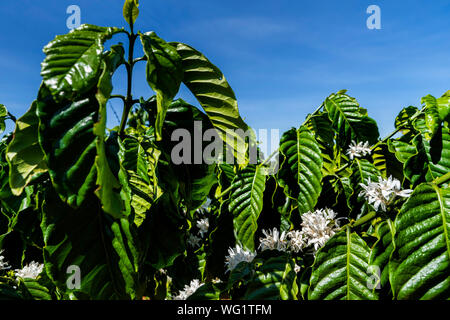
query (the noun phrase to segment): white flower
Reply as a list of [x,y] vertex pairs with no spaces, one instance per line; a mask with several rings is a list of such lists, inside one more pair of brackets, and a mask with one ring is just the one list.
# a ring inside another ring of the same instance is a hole
[[367,185],[360,183],[360,186],[364,189],[360,192],[359,197],[364,196],[368,202],[368,203],[373,205],[376,211],[379,211],[380,207],[382,211],[386,211],[388,206],[397,196],[402,197],[409,197],[413,191],[409,189],[401,190],[401,186],[400,181],[390,176],[387,180],[380,177],[378,182],[371,182],[370,177],[368,180]]
[[322,209],[306,213],[301,216],[302,220],[301,227],[302,225],[302,233],[306,240],[308,246],[313,246],[316,252],[320,247],[324,246],[327,241],[335,234],[338,229],[338,225],[334,219],[337,214],[333,210],[329,209]]
[[192,234],[190,234],[188,239],[187,240],[187,244],[192,247],[194,248],[198,246],[201,240],[202,239]]
[[3,251],[4,250],[0,250],[0,270],[6,270],[10,268],[10,267],[7,261],[6,261],[4,256],[2,255]]
[[361,143],[363,142],[356,143],[353,139],[350,145],[349,144],[349,148],[345,154],[349,155],[350,160],[352,160],[356,157],[361,158],[359,157],[365,156],[369,154],[370,156],[371,152],[371,149],[369,145],[369,142]]
[[209,226],[209,222],[208,218],[205,218],[198,221],[197,220],[197,224],[196,224],[199,229],[199,233],[202,238],[203,238],[204,234],[206,234],[208,232]]
[[296,273],[300,272],[301,268],[301,267],[296,264],[295,265],[294,270]]
[[287,238],[289,239],[288,246],[290,250],[296,253],[297,253],[307,246],[307,243],[303,233],[302,232],[297,230],[294,230],[287,233]]
[[196,292],[197,289],[203,285],[198,279],[195,279],[191,281],[189,285],[185,285],[184,289],[180,291],[178,295],[174,297],[173,296],[173,300],[188,300],[186,299],[192,295],[192,294]]
[[23,279],[28,278],[32,279],[36,279],[42,272],[44,267],[44,265],[33,261],[21,269],[16,269],[15,272],[16,277],[19,277]]
[[238,264],[244,261],[249,263],[252,262],[256,255],[256,253],[245,249],[241,246],[237,244],[235,248],[229,248],[228,251],[229,256],[226,256],[225,261],[225,266],[227,267],[227,271],[225,272],[230,272],[234,269],[235,269]]
[[283,231],[280,235],[280,233],[276,228],[272,228],[274,229],[269,231],[265,230],[262,231],[265,237],[264,238],[260,238],[260,247],[262,251],[269,250],[287,251],[288,242],[286,238],[287,234]]

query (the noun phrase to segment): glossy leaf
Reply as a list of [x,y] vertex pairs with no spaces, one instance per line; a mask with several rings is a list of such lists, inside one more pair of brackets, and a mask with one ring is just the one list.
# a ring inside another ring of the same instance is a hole
[[392,253],[395,248],[394,238],[395,232],[394,223],[389,219],[377,225],[376,231],[376,235],[378,239],[371,249],[371,251],[368,265],[378,267],[372,271],[376,271],[374,274],[379,282],[379,287],[383,289],[390,285],[389,282],[389,260]]
[[41,74],[46,86],[52,94],[55,101],[61,102],[67,99],[73,99],[77,96],[84,95],[97,84],[97,80],[102,66],[102,55],[104,42],[109,39],[120,30],[116,28],[111,28],[101,27],[85,24],[65,35],[59,35],[44,48],[44,52],[46,57],[42,64]]
[[180,56],[176,49],[157,36],[153,31],[140,36],[144,51],[147,58],[147,66],[146,73],[147,81],[151,88],[156,92],[157,102],[157,115],[155,125],[155,131],[157,140],[161,140],[161,132],[166,113],[168,108],[179,89],[183,76],[182,61]]
[[[109,215],[102,212],[98,200],[93,195],[77,210],[72,209],[59,201],[56,195],[46,195],[43,213],[42,230],[45,242],[44,253],[46,272],[66,298],[73,296],[83,299],[128,299],[136,297],[138,264],[138,254],[132,228],[126,219],[115,220]],[[81,288],[67,289],[67,268],[72,265],[79,266],[81,273]]]
[[293,128],[284,133],[280,141],[280,150],[285,159],[279,172],[279,177],[284,184],[288,186],[291,196],[298,199],[298,207],[300,214],[313,210],[316,204],[322,188],[321,184],[322,174],[322,168],[323,162],[319,145],[314,136],[306,127],[302,127],[297,130]]
[[6,159],[8,160],[10,172],[10,184],[12,193],[17,196],[21,194],[26,186],[31,180],[35,176],[47,171],[47,167],[44,158],[44,154],[40,146],[38,138],[39,120],[36,114],[36,108],[37,104],[35,100],[30,108],[22,117],[17,120],[13,138],[6,151]]
[[266,177],[263,173],[261,168],[256,166],[250,165],[237,174],[231,186],[232,190],[230,196],[229,212],[233,215],[235,236],[238,242],[242,244],[246,249],[255,250],[254,236],[257,229],[258,228],[257,221],[262,209],[263,201],[263,196],[265,188]]
[[323,102],[333,126],[338,135],[338,143],[343,147],[347,147],[353,139],[358,142],[363,142],[367,141],[371,144],[374,144],[377,140],[379,136],[378,128],[376,122],[367,116],[367,112],[359,106],[359,103],[353,98],[347,95],[344,91],[341,91],[336,94],[332,94]]
[[371,279],[368,271],[370,250],[366,243],[355,233],[351,233],[350,229],[348,228],[333,236],[318,252],[313,266],[308,295],[309,300],[376,300],[377,296],[368,285]]
[[96,149],[95,166],[97,170],[97,179],[96,183],[98,187],[95,191],[101,202],[103,210],[115,217],[119,217],[126,214],[127,209],[120,194],[121,190],[121,186],[117,178],[111,170],[105,147],[107,114],[106,110],[108,101],[112,91],[112,77],[115,71],[124,61],[124,50],[122,46],[111,46],[111,51],[107,54],[102,62],[102,73],[99,79],[96,96],[98,103],[98,121],[94,124],[94,128],[93,132],[96,137],[95,142]]
[[253,279],[250,280],[244,297],[245,300],[297,300],[298,288],[296,280],[295,265],[294,261],[286,255],[277,255],[263,259],[262,259],[261,264],[255,273]]
[[420,184],[403,206],[395,221],[395,250],[389,262],[391,284],[396,298],[400,300],[407,299],[441,299],[450,299],[450,194],[449,189],[442,189],[432,184]]
[[139,14],[139,8],[138,10],[139,4],[139,0],[125,0],[124,6],[123,9],[123,16],[127,23],[131,25],[135,23]]

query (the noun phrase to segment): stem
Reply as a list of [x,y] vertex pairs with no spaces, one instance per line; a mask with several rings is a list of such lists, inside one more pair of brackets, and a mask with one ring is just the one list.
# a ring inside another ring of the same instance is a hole
[[230,191],[231,193],[232,187],[231,185],[230,187],[229,187],[225,190],[219,195],[215,198],[219,199],[223,197],[229,193]]
[[133,23],[130,23],[130,33],[128,34],[129,42],[128,56],[128,60],[125,65],[126,65],[127,75],[127,94],[124,100],[124,108],[120,125],[119,136],[122,136],[124,132],[129,112],[134,104],[135,100],[133,100],[132,93],[132,81],[134,61],[133,62],[134,51],[134,47],[137,36],[134,31]]
[[448,172],[448,173],[438,178],[433,181],[434,184],[438,185],[448,182],[450,179],[450,172]]
[[349,223],[341,227],[341,231],[342,230],[347,227],[351,227],[351,228],[359,226],[364,224],[376,217],[377,213],[372,211],[373,212],[370,212],[366,215],[362,217],[356,221],[349,222]]

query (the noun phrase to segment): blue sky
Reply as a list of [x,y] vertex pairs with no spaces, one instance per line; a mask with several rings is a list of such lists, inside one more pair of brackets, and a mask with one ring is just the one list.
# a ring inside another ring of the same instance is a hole
[[[450,1],[436,0],[383,1],[375,0],[268,1],[170,0],[141,0],[140,15],[135,28],[143,32],[153,30],[167,41],[180,41],[191,45],[201,51],[222,70],[236,93],[241,114],[249,125],[256,129],[279,129],[283,131],[300,125],[308,113],[316,109],[329,94],[345,88],[349,91],[379,124],[380,132],[385,135],[392,131],[394,118],[403,106],[420,105],[420,98],[428,94],[439,96],[450,88]],[[13,115],[19,116],[24,113],[35,98],[40,82],[40,64],[44,57],[41,49],[57,34],[66,33],[67,7],[74,4],[81,8],[81,22],[107,26],[125,26],[122,15],[123,0],[17,0],[0,2],[0,103],[5,104]],[[144,62],[137,69],[134,79],[134,96],[148,98],[152,93],[145,81]],[[374,4],[381,8],[382,30],[370,30],[366,27],[367,7]],[[114,77],[115,92],[123,94],[124,69]],[[192,103],[196,100],[183,87],[179,96]],[[108,121],[110,127],[119,124],[111,112]],[[119,101],[113,101],[113,108],[120,114],[121,107]],[[120,35],[116,41],[126,41]]]

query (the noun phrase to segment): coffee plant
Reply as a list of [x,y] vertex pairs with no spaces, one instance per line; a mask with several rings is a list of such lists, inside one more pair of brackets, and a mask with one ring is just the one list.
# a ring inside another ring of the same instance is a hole
[[[15,121],[15,132],[5,135],[0,144],[0,299],[176,299],[180,300],[243,299],[319,300],[324,299],[450,299],[450,91],[437,99],[430,95],[422,98],[420,107],[404,107],[395,120],[395,131],[384,139],[380,138],[377,124],[346,90],[332,94],[296,128],[292,128],[282,135],[278,152],[278,168],[270,173],[275,158],[261,155],[251,161],[250,150],[258,147],[253,133],[240,116],[235,95],[222,72],[197,50],[181,42],[166,42],[154,32],[135,33],[134,25],[139,13],[137,0],[125,0],[123,14],[130,28],[102,27],[86,24],[64,35],[59,35],[44,48],[45,57],[41,68],[42,83],[29,110],[17,120],[2,104],[0,110],[0,129],[5,130],[5,121]],[[213,129],[223,147],[216,155],[221,160],[227,152],[237,161],[207,161],[201,155],[209,146],[206,138],[179,146],[179,130],[195,135],[200,124],[202,130]],[[134,66],[146,62],[146,81],[156,95],[138,99],[132,95]],[[111,98],[124,102],[120,127],[106,128],[107,104]],[[114,94],[112,77],[120,67],[127,71],[126,96]],[[182,83],[193,93],[202,109],[175,98]],[[129,43],[106,46],[105,42],[125,33]],[[134,57],[134,48],[141,43],[144,57]],[[174,154],[182,154],[182,161],[174,161]]]

